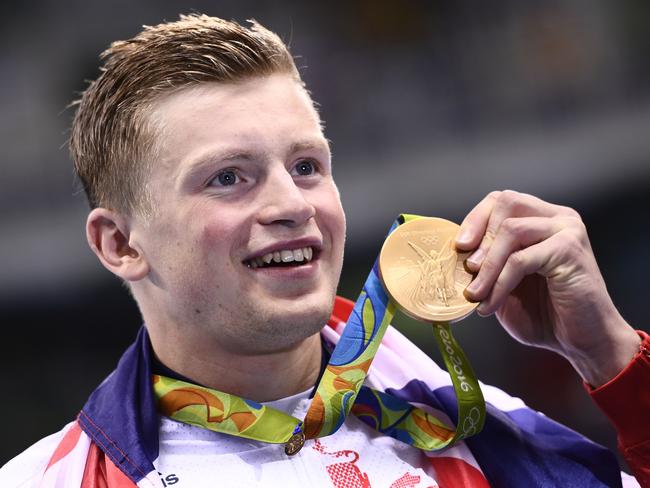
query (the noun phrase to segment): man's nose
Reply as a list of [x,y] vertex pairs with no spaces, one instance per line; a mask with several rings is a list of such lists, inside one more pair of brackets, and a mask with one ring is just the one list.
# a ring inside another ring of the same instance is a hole
[[280,224],[292,227],[297,227],[305,223],[315,215],[315,208],[307,198],[306,190],[297,185],[293,177],[286,169],[282,168],[270,173],[264,186],[259,219],[262,224]]

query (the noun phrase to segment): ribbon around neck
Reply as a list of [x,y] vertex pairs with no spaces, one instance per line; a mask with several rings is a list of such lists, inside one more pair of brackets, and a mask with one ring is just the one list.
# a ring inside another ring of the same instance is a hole
[[[439,450],[481,431],[485,418],[485,404],[478,381],[464,353],[455,340],[448,323],[433,323],[435,338],[452,381],[458,402],[458,427],[454,429],[431,414],[389,394],[372,389],[363,384],[384,334],[397,309],[386,293],[380,280],[377,258],[319,383],[314,397],[303,421],[274,408],[227,393],[159,375],[153,375],[153,388],[159,411],[170,418],[218,432],[268,443],[286,443],[298,433],[308,439],[327,436],[337,432],[350,411],[374,427],[378,431],[425,451]],[[405,222],[420,217],[403,213],[393,224],[388,234]]]

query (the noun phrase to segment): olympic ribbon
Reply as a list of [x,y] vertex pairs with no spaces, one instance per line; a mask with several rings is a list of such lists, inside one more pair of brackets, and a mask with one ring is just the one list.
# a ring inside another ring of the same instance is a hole
[[[350,412],[386,330],[396,311],[396,306],[389,298],[381,285],[377,259],[373,266],[336,347],[324,372],[304,421],[304,433],[307,438],[323,437],[336,432]],[[389,230],[389,234],[400,224],[396,220]]]
[[158,375],[153,375],[154,391],[158,401],[158,409],[164,415],[179,421],[195,425],[223,433],[271,443],[286,443],[292,435],[294,430],[301,422],[296,418],[276,409],[231,394]]
[[[376,260],[318,385],[316,392],[303,421],[278,410],[231,394],[158,375],[153,375],[153,388],[160,412],[173,419],[223,433],[269,443],[285,443],[286,454],[293,454],[299,450],[305,439],[329,436],[337,431],[351,412],[379,431],[420,449],[431,451],[443,448],[481,431],[485,418],[485,405],[478,381],[464,353],[453,337],[449,325],[445,323],[433,324],[435,338],[451,377],[458,402],[458,428],[454,429],[430,414],[402,400],[363,385],[382,338],[397,308],[387,295],[379,277],[378,264]],[[388,235],[402,224],[419,216],[403,214],[391,226]]]

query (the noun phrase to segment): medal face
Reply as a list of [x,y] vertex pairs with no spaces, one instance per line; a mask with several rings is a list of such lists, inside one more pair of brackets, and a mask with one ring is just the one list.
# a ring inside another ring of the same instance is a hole
[[403,312],[417,320],[431,322],[451,322],[459,320],[470,314],[478,305],[467,300],[462,292],[473,279],[472,274],[465,269],[464,261],[471,254],[467,252],[457,253],[453,243],[460,226],[447,220],[438,218],[418,218],[397,227],[386,240],[382,248],[379,260],[379,267],[381,278],[389,295]]
[[299,432],[291,436],[285,446],[285,453],[290,456],[295,454],[300,451],[303,446],[305,442],[305,436],[303,432]]

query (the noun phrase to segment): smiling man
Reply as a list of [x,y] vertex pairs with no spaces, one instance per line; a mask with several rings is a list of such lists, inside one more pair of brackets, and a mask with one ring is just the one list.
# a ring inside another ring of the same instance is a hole
[[[3,486],[279,486],[348,486],[441,487],[481,486],[636,486],[636,481],[621,473],[612,454],[531,410],[496,388],[485,387],[488,411],[484,432],[443,449],[452,436],[456,405],[448,375],[390,327],[368,375],[364,334],[337,345],[341,334],[359,317],[375,317],[377,308],[350,315],[351,304],[335,296],[343,259],[346,221],[332,174],[331,157],[319,117],[287,50],[277,36],[255,23],[249,28],[215,18],[195,15],[146,29],[131,40],[114,43],[105,54],[104,70],[82,95],[73,126],[70,150],[91,206],[87,222],[88,243],[104,266],[128,284],[146,323],[112,374],[95,390],[75,421],[32,447],[0,469]],[[466,291],[483,315],[494,313],[512,336],[525,343],[554,350],[569,360],[619,431],[621,447],[641,483],[649,483],[650,434],[645,419],[649,408],[650,363],[648,335],[635,332],[619,315],[608,296],[579,216],[572,210],[507,190],[488,195],[465,219],[455,246],[473,253],[466,263],[478,276]],[[338,414],[325,399],[333,392],[354,403]],[[412,419],[420,430],[403,428],[402,419]],[[341,356],[365,359],[361,365],[339,360]],[[349,394],[366,379],[358,398]],[[416,449],[426,441],[438,448]]]
[[148,192],[152,212],[125,220],[113,210],[96,207],[88,218],[88,236],[91,246],[105,266],[129,283],[147,324],[153,348],[162,363],[202,384],[212,386],[258,401],[274,400],[313,386],[319,371],[321,346],[318,333],[330,315],[342,264],[346,222],[332,174],[329,148],[310,98],[293,73],[278,73],[229,83],[208,82],[160,96],[149,116],[158,129],[155,166],[150,169]]

